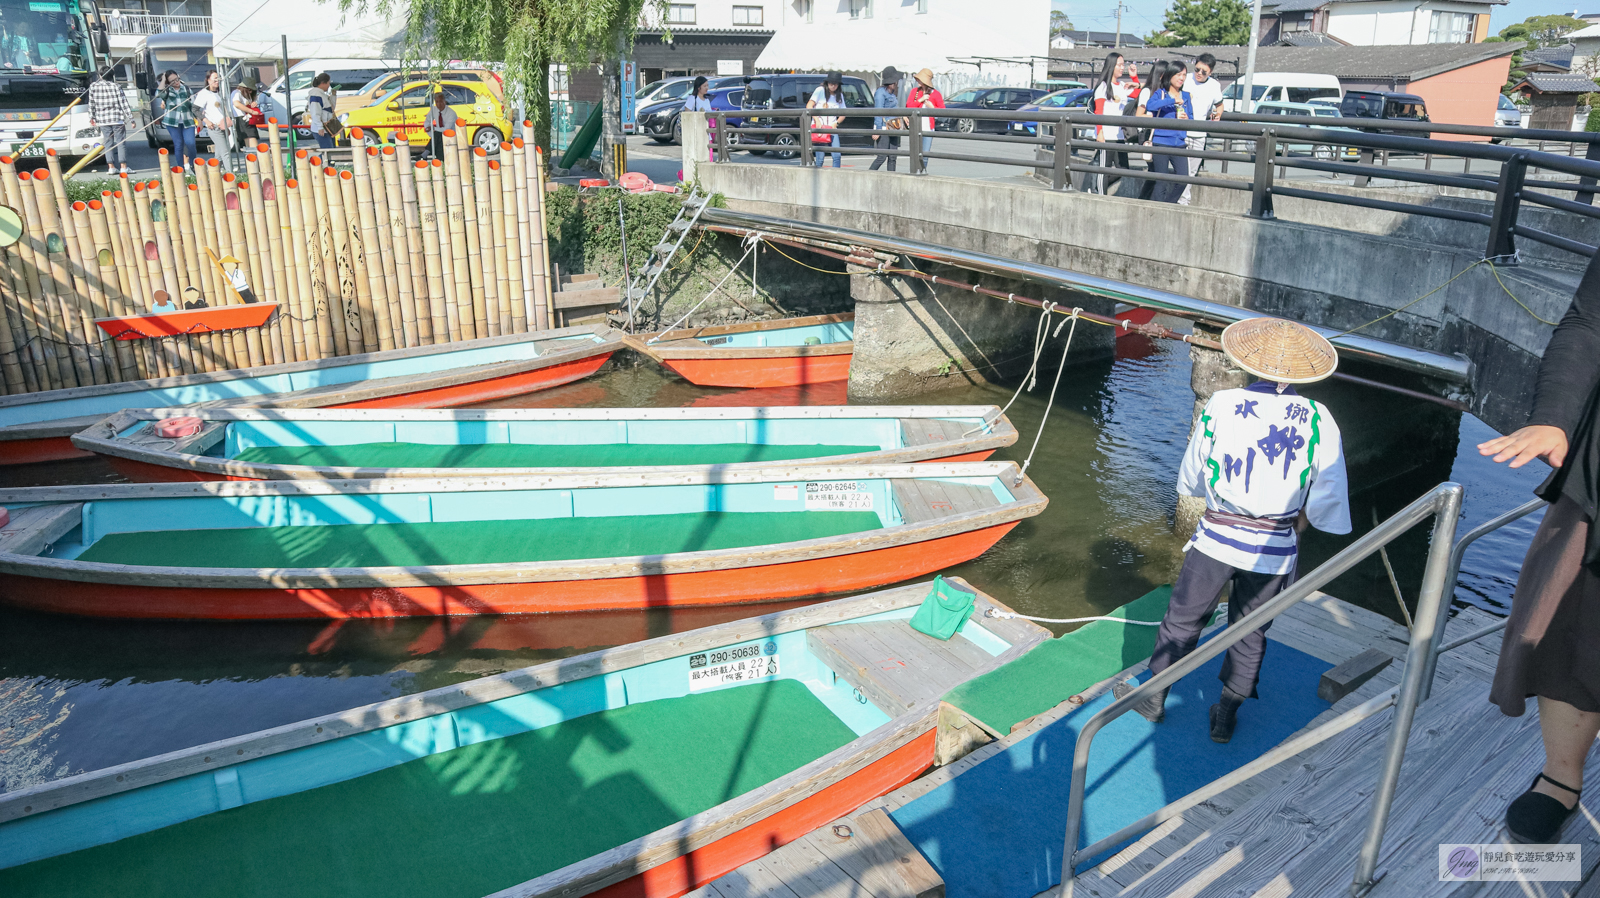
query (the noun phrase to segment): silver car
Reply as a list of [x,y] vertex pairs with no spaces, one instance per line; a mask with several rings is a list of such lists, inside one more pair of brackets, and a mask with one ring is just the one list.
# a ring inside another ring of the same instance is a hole
[[[1498,98],[1498,103],[1495,115],[1495,127],[1522,127],[1522,112],[1510,98],[1501,93]],[[1497,138],[1494,143],[1500,142]]]

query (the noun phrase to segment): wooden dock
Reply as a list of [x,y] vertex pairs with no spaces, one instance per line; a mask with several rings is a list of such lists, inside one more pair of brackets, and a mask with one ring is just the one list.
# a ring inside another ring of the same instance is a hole
[[[1197,898],[1218,895],[1233,898],[1341,898],[1348,893],[1393,712],[1386,711],[1167,822],[1078,878],[1078,894],[1095,898]],[[1501,638],[1497,633],[1442,656],[1432,696],[1416,716],[1371,898],[1511,898],[1600,898],[1600,789],[1589,789],[1558,842],[1581,845],[1583,883],[1449,883],[1437,881],[1440,843],[1501,843],[1504,806],[1527,787],[1542,758],[1536,709],[1519,718],[1507,718],[1486,700]],[[921,857],[883,813],[906,805],[1109,689],[1111,682],[1144,671],[1142,663],[1018,727],[1015,731],[698,890],[692,898],[887,898],[944,895],[933,868]],[[1373,651],[1394,659],[1306,725],[1307,730],[1399,685],[1408,635],[1405,628],[1379,615],[1322,594],[1278,617],[1268,638],[1337,666]],[[1470,607],[1453,613],[1445,641],[1468,634],[1495,620]],[[1592,753],[1585,780],[1600,783],[1600,754]],[[863,839],[867,841],[845,857],[843,844]]]

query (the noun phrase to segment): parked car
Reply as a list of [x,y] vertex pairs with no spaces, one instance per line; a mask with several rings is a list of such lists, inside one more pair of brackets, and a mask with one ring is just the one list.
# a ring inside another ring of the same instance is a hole
[[[774,118],[760,115],[762,110],[777,109],[803,109],[817,87],[821,86],[824,74],[782,74],[751,77],[746,85],[741,107],[746,114],[745,124],[752,127],[775,128],[794,128],[797,121],[792,117]],[[860,114],[845,114],[838,127],[868,129],[872,127],[872,91],[862,79],[848,75],[843,77],[841,88],[847,108],[869,110]],[[762,134],[739,134],[737,145],[755,155],[763,155],[769,151],[784,159],[793,158],[798,152],[798,137],[793,134],[766,135]],[[843,135],[841,144],[847,146],[871,146],[870,135]]]
[[[975,88],[961,91],[946,99],[946,109],[1017,110],[1044,97],[1047,92],[1029,88],[1000,87],[996,88]],[[1005,133],[1011,124],[1005,121],[939,118],[935,120],[935,130],[956,131],[970,133],[975,130]]]
[[[684,105],[684,100],[669,100],[641,108],[637,114],[637,120],[641,133],[660,144],[681,144],[681,115]],[[708,90],[708,97],[714,110],[724,112],[740,110],[745,88],[743,82],[734,86]],[[742,122],[742,118],[731,118],[727,120],[731,126],[738,127]]]
[[435,91],[442,91],[449,106],[456,112],[458,133],[490,154],[497,151],[503,141],[509,139],[512,125],[498,96],[483,82],[416,80],[396,88],[376,103],[341,115],[340,119],[347,129],[357,127],[363,128],[363,139],[368,146],[405,141],[414,146],[425,146],[429,141],[423,125]]
[[[695,76],[664,79],[648,84],[636,92],[635,99],[638,108],[670,100],[681,100],[687,96],[692,88]],[[740,76],[708,77],[709,86],[713,89],[743,84],[745,78]]]
[[[354,92],[339,94],[336,103],[336,111],[340,113],[370,105],[385,97],[404,82],[427,79],[431,74],[423,65],[409,72],[393,71],[378,76]],[[445,67],[436,74],[437,78],[460,82],[483,83],[500,98],[504,100],[504,86],[500,73],[478,66]]]
[[[1059,90],[1045,95],[1034,102],[1023,106],[1018,110],[1019,114],[1033,113],[1052,110],[1081,108],[1086,110],[1091,104],[1093,91],[1085,88],[1072,88]],[[1035,121],[1013,121],[1008,124],[1010,133],[1017,136],[1035,136],[1038,129]]]
[[[1498,102],[1495,117],[1495,126],[1517,128],[1522,127],[1522,111],[1507,95],[1501,94],[1498,98]],[[1496,138],[1491,141],[1497,144],[1501,142],[1504,138]]]
[[[1354,129],[1347,128],[1330,121],[1342,118],[1339,109],[1320,103],[1263,102],[1257,105],[1256,114],[1307,117],[1319,120],[1295,123],[1308,127],[1325,128],[1356,133]],[[1291,155],[1297,153],[1309,154],[1320,160],[1334,161],[1336,155],[1334,144],[1315,144],[1280,141],[1286,152]],[[1348,159],[1358,158],[1360,152],[1356,147],[1339,148],[1338,155]]]
[[343,94],[355,95],[372,80],[400,68],[400,60],[348,59],[305,59],[291,66],[286,76],[281,76],[262,92],[261,107],[265,116],[278,118],[281,123],[290,121],[289,115],[283,108],[283,94],[286,78],[294,115],[293,121],[298,122],[304,113],[311,83],[318,73],[327,72],[331,77],[330,86],[335,95],[336,112],[349,110],[350,104],[341,102]]
[[[1408,94],[1378,91],[1347,91],[1340,105],[1341,115],[1345,118],[1378,119],[1409,122],[1429,122],[1424,99],[1419,96]],[[1430,138],[1431,132],[1393,129],[1378,127],[1364,127],[1359,129],[1367,132],[1422,138]]]
[[1257,72],[1252,83],[1250,110],[1242,109],[1240,99],[1243,89],[1243,80],[1234,81],[1223,93],[1224,111],[1232,112],[1256,111],[1256,104],[1263,102],[1307,103],[1319,99],[1337,99],[1341,97],[1342,88],[1337,76],[1321,74],[1270,72]]

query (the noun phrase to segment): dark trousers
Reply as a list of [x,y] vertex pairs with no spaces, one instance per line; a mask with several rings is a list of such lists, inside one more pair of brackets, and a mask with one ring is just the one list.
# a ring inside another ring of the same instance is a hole
[[[1092,163],[1097,166],[1112,168],[1129,169],[1129,164],[1126,152],[1101,150],[1095,153]],[[1086,187],[1089,192],[1105,194],[1110,193],[1121,179],[1120,176],[1099,174],[1089,176],[1086,180]]]
[[[1185,552],[1185,560],[1160,627],[1149,667],[1153,674],[1159,674],[1194,650],[1205,625],[1217,607],[1224,589],[1231,582],[1233,588],[1228,607],[1228,621],[1230,625],[1292,585],[1296,578],[1295,571],[1285,574],[1266,574],[1237,569],[1196,550]],[[1219,677],[1227,688],[1240,697],[1255,697],[1269,624],[1249,634],[1228,649]]]
[[431,134],[430,142],[432,157],[436,159],[442,159],[444,151],[443,135],[442,131],[436,131]]
[[[881,150],[898,150],[900,143],[899,136],[880,135],[874,138],[874,148]],[[896,169],[897,155],[878,155],[870,165],[870,170],[877,170],[887,161],[887,171],[894,172]]]
[[[1188,174],[1188,157],[1157,153],[1153,153],[1150,171],[1184,176]],[[1156,181],[1150,198],[1158,202],[1175,203],[1182,194],[1186,184],[1180,182]]]

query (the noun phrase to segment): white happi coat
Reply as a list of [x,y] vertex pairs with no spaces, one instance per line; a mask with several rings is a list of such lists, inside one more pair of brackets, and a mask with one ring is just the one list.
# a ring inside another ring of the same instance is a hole
[[[1326,407],[1299,395],[1289,386],[1280,394],[1275,383],[1259,382],[1246,388],[1220,391],[1211,396],[1195,427],[1180,467],[1178,493],[1205,498],[1209,510],[1253,518],[1293,520],[1303,508],[1312,527],[1339,535],[1351,531],[1346,470],[1339,428]],[[1293,528],[1277,530],[1217,523],[1203,518],[1184,550],[1196,550],[1239,569],[1279,575],[1294,570],[1299,541]]]

